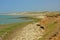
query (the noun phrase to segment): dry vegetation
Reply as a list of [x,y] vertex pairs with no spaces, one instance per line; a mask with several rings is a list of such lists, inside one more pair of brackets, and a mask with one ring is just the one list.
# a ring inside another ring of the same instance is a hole
[[60,13],[59,12],[57,13],[53,14],[55,13],[48,15],[46,15],[46,17],[40,21],[40,24],[44,26],[45,26],[46,30],[45,34],[42,39],[41,37],[39,40],[60,40]]

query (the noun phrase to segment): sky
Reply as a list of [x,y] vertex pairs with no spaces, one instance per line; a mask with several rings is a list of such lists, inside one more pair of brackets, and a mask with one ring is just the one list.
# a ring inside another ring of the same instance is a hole
[[60,0],[0,0],[0,13],[13,12],[30,12],[43,11],[60,11]]

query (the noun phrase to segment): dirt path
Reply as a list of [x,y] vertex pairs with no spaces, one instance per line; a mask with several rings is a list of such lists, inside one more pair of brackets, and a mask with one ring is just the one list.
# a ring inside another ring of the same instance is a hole
[[[38,23],[32,23],[34,24],[29,24],[23,28],[18,31],[15,32],[11,38],[5,40],[37,40],[42,37],[42,36],[44,32],[45,31],[41,29],[40,26],[35,25]],[[13,38],[13,36],[14,36],[14,37]]]

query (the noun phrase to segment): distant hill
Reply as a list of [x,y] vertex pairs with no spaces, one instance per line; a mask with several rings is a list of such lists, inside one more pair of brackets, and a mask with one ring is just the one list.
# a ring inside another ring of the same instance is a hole
[[0,15],[21,15],[25,16],[23,15],[28,16],[32,16],[43,15],[48,15],[55,14],[53,15],[58,14],[60,14],[60,12],[51,12],[46,11],[42,12],[20,12],[8,13],[0,13]]

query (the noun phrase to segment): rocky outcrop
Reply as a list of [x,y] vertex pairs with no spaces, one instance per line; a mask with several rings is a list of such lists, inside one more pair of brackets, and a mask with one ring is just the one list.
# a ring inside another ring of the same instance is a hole
[[43,36],[44,34],[45,29],[44,31],[41,27],[42,26],[37,26],[38,23],[31,23],[33,24],[29,24],[23,28],[19,31],[15,32],[15,36],[13,38],[7,39],[5,40],[37,40]]

